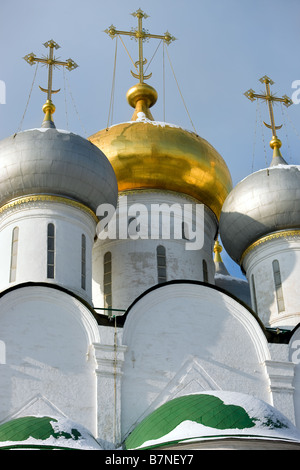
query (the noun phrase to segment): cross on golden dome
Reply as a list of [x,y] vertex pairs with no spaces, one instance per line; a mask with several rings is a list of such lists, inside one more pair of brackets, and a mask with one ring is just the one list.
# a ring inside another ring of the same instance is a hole
[[281,102],[287,107],[292,104],[292,100],[288,97],[284,95],[280,98],[271,93],[270,86],[275,83],[266,75],[260,79],[260,82],[265,84],[265,88],[266,92],[265,94],[257,94],[251,89],[244,93],[245,96],[252,101],[255,101],[255,98],[264,100],[267,103],[269,111],[271,125],[267,124],[264,121],[265,126],[272,130],[272,139],[270,143],[271,148],[276,149],[274,148],[280,149],[281,143],[276,134],[276,130],[281,129],[282,125],[276,127],[275,123],[273,108],[273,102]]
[[145,30],[142,23],[143,19],[148,18],[148,15],[139,8],[136,12],[132,13],[132,17],[133,16],[138,18],[138,27],[129,31],[121,31],[116,29],[114,25],[112,25],[104,31],[113,39],[116,35],[125,35],[129,36],[138,40],[139,48],[139,60],[135,64],[138,70],[138,74],[136,74],[131,71],[132,75],[139,80],[140,84],[141,83],[150,78],[152,74],[146,75],[144,73],[144,65],[148,62],[143,56],[143,41],[151,38],[159,39],[163,40],[167,45],[176,39],[168,31],[162,35],[158,35],[152,34]]
[[54,49],[61,48],[55,41],[51,40],[43,44],[45,47],[49,49],[49,55],[41,58],[36,57],[33,53],[28,54],[23,58],[31,65],[37,63],[41,63],[44,65],[48,66],[48,84],[47,89],[40,87],[41,91],[47,93],[47,100],[43,107],[45,115],[44,121],[45,127],[49,126],[55,127],[52,119],[52,115],[55,111],[55,107],[51,99],[53,93],[58,93],[60,89],[56,90],[52,90],[53,67],[64,66],[70,71],[78,67],[76,63],[71,59],[67,59],[65,62],[58,60],[54,57]]

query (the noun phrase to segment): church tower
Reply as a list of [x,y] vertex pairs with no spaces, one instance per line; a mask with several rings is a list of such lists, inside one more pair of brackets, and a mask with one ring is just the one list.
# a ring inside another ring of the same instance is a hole
[[222,157],[206,140],[193,133],[172,124],[155,121],[150,110],[157,100],[157,91],[144,81],[152,75],[144,76],[143,39],[158,38],[168,44],[174,39],[169,33],[154,35],[144,32],[141,21],[148,16],[139,9],[134,15],[138,18],[138,29],[133,32],[119,31],[112,25],[106,32],[113,38],[117,35],[127,34],[139,40],[138,74],[132,73],[140,81],[127,91],[127,100],[134,110],[131,120],[100,131],[90,137],[91,142],[98,146],[108,158],[116,174],[119,191],[119,203],[114,223],[119,229],[119,236],[109,236],[109,232],[101,232],[94,248],[93,299],[96,307],[121,309],[126,310],[133,301],[146,290],[157,284],[176,279],[190,279],[214,283],[213,245],[218,231],[218,222],[222,205],[232,186],[230,173]]
[[[139,57],[133,76],[139,81],[127,92],[127,100],[134,110],[131,120],[97,132],[88,139],[56,128],[53,119],[55,108],[52,97],[52,74],[54,65],[73,69],[77,65],[70,59],[62,63],[53,56],[59,46],[52,40],[44,44],[50,50],[47,58],[37,58],[33,53],[24,57],[29,64],[40,62],[48,65],[47,99],[43,109],[46,116],[41,127],[18,133],[0,142],[0,449],[87,449],[127,451],[118,462],[128,461],[128,451],[142,450],[300,449],[300,364],[297,347],[300,343],[298,285],[300,265],[299,167],[287,165],[281,155],[274,121],[269,79],[265,76],[266,95],[256,97],[267,100],[270,111],[274,157],[270,167],[250,175],[233,189],[229,171],[222,157],[205,139],[176,125],[155,121],[151,111],[157,99],[157,91],[146,83],[143,43],[144,39],[159,39],[168,44],[174,39],[170,34],[156,35],[145,32],[142,23],[148,16],[139,9],[133,14],[139,22],[136,31],[119,31],[112,25],[106,32],[112,37],[126,35],[138,39]],[[231,277],[224,265],[218,240],[219,225],[224,246],[230,255],[244,270],[250,282],[253,310],[249,306],[249,282]],[[252,99],[257,96],[251,89],[247,96]]]
[[71,70],[77,65],[70,59],[66,62],[56,61],[53,55],[53,50],[59,47],[53,40],[44,45],[51,51],[46,59],[40,59],[31,53],[24,58],[31,64],[41,61],[48,64],[48,89],[40,88],[47,93],[47,99],[43,109],[45,116],[41,128],[23,131],[0,141],[1,174],[0,181],[0,234],[1,264],[0,285],[1,291],[20,284],[30,282],[48,283],[61,286],[75,293],[91,303],[92,299],[91,293],[92,251],[97,220],[95,213],[98,205],[105,202],[116,205],[117,182],[112,167],[101,151],[88,141],[79,136],[63,130],[56,129],[52,116],[55,110],[52,100],[52,68],[59,65],[67,67]]
[[246,274],[251,288],[252,307],[267,327],[292,329],[299,323],[300,315],[299,283],[300,257],[300,167],[296,165],[288,165],[280,153],[281,142],[277,136],[276,131],[282,126],[275,126],[273,111],[273,102],[280,101],[288,107],[292,101],[286,96],[277,99],[269,90],[274,81],[265,76],[260,81],[265,84],[266,91],[264,95],[259,95],[250,90],[244,94],[251,100],[262,99],[266,101],[269,108],[271,125],[267,125],[272,131],[272,139],[269,146],[273,149],[273,158],[269,167],[258,171],[248,176],[231,191],[224,204],[220,220],[220,233],[225,248],[234,261],[238,263]]

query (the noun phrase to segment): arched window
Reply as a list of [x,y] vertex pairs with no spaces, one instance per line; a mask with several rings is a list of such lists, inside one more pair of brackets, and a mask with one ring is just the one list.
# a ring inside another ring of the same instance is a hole
[[208,282],[208,273],[207,264],[206,260],[203,260],[202,264],[203,274],[203,278],[204,282]]
[[6,346],[4,341],[0,340],[0,364],[6,364]]
[[19,234],[19,228],[15,227],[12,232],[11,254],[10,275],[9,282],[15,282],[16,280],[17,259],[18,246]]
[[166,251],[164,246],[160,245],[157,248],[157,265],[158,279],[158,283],[162,283],[167,281],[166,264]]
[[273,268],[273,272],[275,288],[276,299],[277,301],[278,312],[284,311],[285,310],[283,294],[282,288],[281,277],[280,269],[278,260],[274,260],[272,263]]
[[86,288],[86,238],[84,234],[82,234],[81,241],[81,288],[85,290]]
[[257,311],[257,304],[256,291],[255,284],[254,275],[251,275],[252,294],[253,305],[253,309],[256,313]]
[[49,223],[47,229],[47,278],[52,279],[54,279],[55,267],[55,228],[53,223]]
[[182,222],[181,229],[182,227],[182,239],[185,240],[189,240],[189,227],[187,223],[186,222]]
[[111,252],[106,252],[104,256],[104,298],[105,308],[112,308],[112,259]]

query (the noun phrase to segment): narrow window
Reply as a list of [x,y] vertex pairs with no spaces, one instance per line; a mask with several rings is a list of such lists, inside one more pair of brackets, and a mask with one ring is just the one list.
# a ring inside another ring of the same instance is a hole
[[204,282],[208,282],[208,274],[207,263],[204,259],[202,263],[203,274],[203,278]]
[[18,245],[19,233],[19,229],[20,228],[16,227],[13,230],[12,234],[11,253],[10,275],[10,282],[15,282],[16,280],[17,257]]
[[55,261],[55,231],[54,224],[50,223],[49,222],[47,229],[47,278],[52,279],[54,279]]
[[81,241],[81,288],[85,290],[86,288],[86,238],[84,234],[82,234]]
[[275,288],[276,299],[277,301],[278,312],[284,311],[285,309],[283,295],[281,279],[280,269],[278,260],[274,260],[272,264],[273,268],[273,272]]
[[256,291],[255,284],[254,275],[251,275],[252,294],[253,305],[253,309],[256,313],[257,311],[257,304]]
[[105,308],[112,308],[112,261],[111,252],[107,252],[104,256],[104,298]]
[[182,239],[185,240],[189,240],[188,224],[186,222],[182,222]]
[[0,364],[6,364],[6,346],[4,341],[0,340]]
[[134,236],[137,234],[137,221],[135,217],[130,217],[128,221],[128,233],[129,237]]
[[162,283],[167,281],[166,266],[166,251],[164,246],[160,245],[157,248],[157,263],[158,279],[158,283]]

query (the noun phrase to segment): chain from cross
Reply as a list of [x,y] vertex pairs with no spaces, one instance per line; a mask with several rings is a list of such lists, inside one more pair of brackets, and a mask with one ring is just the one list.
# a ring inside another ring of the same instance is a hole
[[244,93],[245,96],[252,101],[255,101],[256,98],[266,101],[268,106],[271,124],[266,124],[264,121],[265,126],[272,130],[273,139],[277,139],[276,130],[281,129],[282,125],[276,127],[275,123],[273,108],[273,102],[282,102],[286,107],[290,106],[293,102],[289,97],[285,95],[281,98],[277,97],[271,93],[270,86],[274,84],[274,83],[270,78],[265,75],[259,81],[265,84],[265,88],[266,92],[265,94],[257,94],[251,89]]
[[48,120],[52,121],[51,115],[54,113],[55,109],[51,99],[53,94],[58,93],[61,89],[55,90],[52,89],[53,68],[62,66],[67,68],[70,72],[79,66],[71,59],[68,59],[64,62],[56,59],[54,56],[54,49],[59,49],[60,47],[55,41],[51,40],[43,44],[47,48],[49,48],[49,55],[39,58],[33,53],[28,54],[24,57],[25,61],[31,65],[33,65],[37,63],[41,63],[48,66],[48,84],[47,88],[38,87],[44,92],[47,93],[47,101],[44,106],[43,109],[46,115],[44,120]]
[[149,39],[153,38],[162,40],[168,45],[176,39],[168,31],[162,35],[158,35],[152,34],[147,31],[143,29],[142,20],[150,17],[139,8],[136,12],[131,15],[138,18],[138,27],[129,31],[121,31],[116,29],[114,25],[112,25],[104,31],[113,39],[116,35],[125,35],[129,36],[138,40],[139,48],[139,60],[135,64],[138,71],[138,75],[131,71],[132,75],[139,80],[140,84],[151,77],[152,73],[148,75],[144,75],[144,65],[148,62],[143,56],[143,41]]

